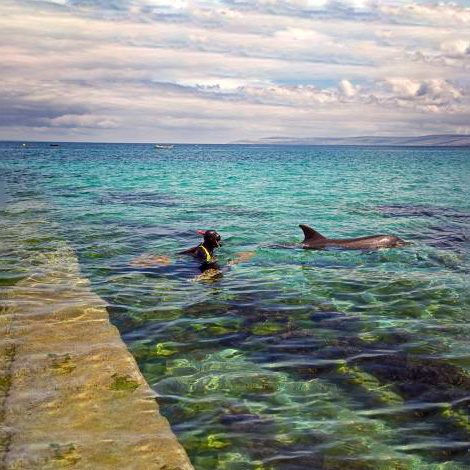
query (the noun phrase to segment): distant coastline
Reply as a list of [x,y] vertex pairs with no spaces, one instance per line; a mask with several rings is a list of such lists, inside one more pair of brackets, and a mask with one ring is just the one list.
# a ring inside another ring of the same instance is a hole
[[171,148],[176,145],[181,146],[226,145],[253,145],[318,146],[351,146],[416,147],[454,147],[463,148],[470,147],[470,135],[460,134],[440,134],[442,135],[408,136],[366,136],[344,137],[310,137],[300,138],[281,136],[274,136],[257,139],[250,139],[238,140],[225,143],[217,143],[175,142],[171,144],[166,144],[163,146],[149,142],[77,141],[58,141],[12,140],[0,139],[0,144],[17,144],[25,148],[35,144],[57,147],[64,145],[139,145],[147,146],[149,145],[155,148]]
[[411,137],[387,137],[363,136],[339,138],[321,137],[296,138],[288,137],[269,137],[257,140],[241,140],[233,142],[231,144],[274,145],[333,145],[356,146],[423,146],[427,147],[431,146],[442,147],[470,147],[470,135],[431,135]]

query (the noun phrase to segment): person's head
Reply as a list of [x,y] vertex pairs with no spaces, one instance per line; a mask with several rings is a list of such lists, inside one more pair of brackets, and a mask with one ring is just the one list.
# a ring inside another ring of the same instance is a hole
[[204,234],[204,243],[209,246],[209,247],[214,248],[221,246],[221,236],[214,230],[207,230]]

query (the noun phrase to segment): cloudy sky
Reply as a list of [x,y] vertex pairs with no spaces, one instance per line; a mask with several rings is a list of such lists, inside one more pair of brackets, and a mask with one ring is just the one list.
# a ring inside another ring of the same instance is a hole
[[443,133],[470,133],[470,1],[440,2],[389,0],[24,0],[0,0],[0,139],[31,140],[220,143],[273,136],[294,137],[376,135],[417,135]]

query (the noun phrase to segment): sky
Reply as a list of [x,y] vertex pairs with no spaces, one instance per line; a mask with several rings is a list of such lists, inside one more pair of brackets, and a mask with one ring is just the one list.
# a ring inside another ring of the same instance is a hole
[[434,134],[470,133],[470,1],[439,2],[388,0],[22,0],[0,0],[0,140],[38,140],[120,142],[221,143],[277,136],[287,137],[410,136]]

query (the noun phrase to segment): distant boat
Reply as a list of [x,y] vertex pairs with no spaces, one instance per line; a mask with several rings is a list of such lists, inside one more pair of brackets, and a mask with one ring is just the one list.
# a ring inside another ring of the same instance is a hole
[[52,143],[51,142],[50,147],[58,147],[61,145]]
[[174,145],[166,144],[156,144],[155,143],[154,148],[161,149],[171,149],[175,146]]
[[28,144],[24,143],[22,143],[21,147],[25,148],[28,147]]

